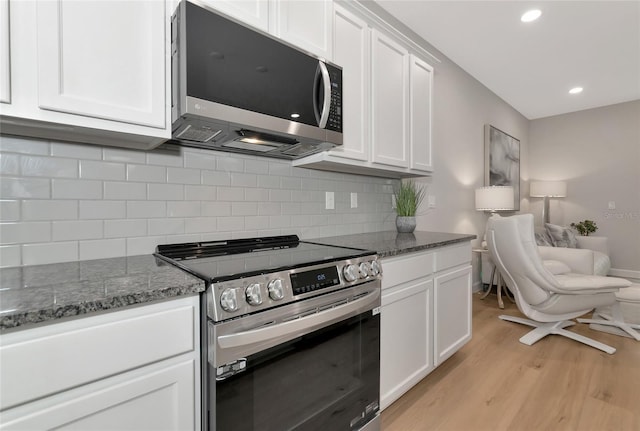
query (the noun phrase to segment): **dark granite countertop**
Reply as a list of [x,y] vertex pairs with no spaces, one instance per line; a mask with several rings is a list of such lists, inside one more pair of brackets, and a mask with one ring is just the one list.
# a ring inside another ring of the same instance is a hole
[[417,231],[413,233],[398,233],[395,231],[384,231],[380,232],[368,233],[311,239],[305,239],[305,241],[316,242],[322,244],[356,248],[376,251],[379,257],[389,257],[422,250],[450,245],[475,239],[477,235],[469,234],[462,234],[435,232]]
[[205,290],[204,282],[175,267],[163,263],[160,267],[152,255],[137,256],[0,269],[0,331],[37,323],[104,310],[112,310],[131,305],[140,304],[186,295],[197,294]]

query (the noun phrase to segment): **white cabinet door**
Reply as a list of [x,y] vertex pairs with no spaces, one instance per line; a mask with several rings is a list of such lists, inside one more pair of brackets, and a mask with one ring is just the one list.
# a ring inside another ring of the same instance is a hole
[[365,21],[337,4],[334,7],[334,62],[343,68],[343,145],[331,151],[331,155],[365,161],[369,158],[369,108],[370,40],[370,29]]
[[302,49],[328,60],[332,59],[332,40],[333,0],[279,0],[272,3],[275,9],[273,16],[274,26],[270,29],[274,35]]
[[411,168],[417,170],[428,172],[433,171],[432,162],[431,137],[432,115],[432,102],[433,68],[428,64],[413,54],[410,57],[410,83],[409,88],[410,92],[409,96],[410,100],[410,130]]
[[38,104],[43,109],[159,128],[165,128],[165,4],[161,1],[114,1],[98,0],[86,2],[80,1],[38,1],[37,8]]
[[433,358],[432,315],[432,290],[433,282],[429,280],[422,280],[409,284],[405,284],[398,288],[393,288],[383,291],[381,313],[381,350],[380,405],[383,410],[418,382],[434,368]]
[[435,359],[435,366],[439,365],[471,339],[471,318],[472,314],[471,305],[471,287],[472,283],[471,276],[471,265],[448,272],[438,273],[434,279],[434,327],[435,335],[434,339]]
[[9,42],[10,38],[9,25],[9,0],[0,0],[0,102],[5,103],[11,103],[11,94],[10,79],[11,75]]
[[372,132],[372,161],[378,163],[401,167],[409,167],[409,152],[407,134],[407,97],[409,54],[406,48],[385,34],[373,29],[372,34]]
[[202,3],[215,9],[229,16],[237,19],[249,25],[265,32],[269,32],[269,0],[204,0]]
[[196,358],[167,361],[160,366],[150,366],[103,381],[2,412],[2,429],[9,430],[40,429],[73,430],[196,430],[199,425],[195,386]]

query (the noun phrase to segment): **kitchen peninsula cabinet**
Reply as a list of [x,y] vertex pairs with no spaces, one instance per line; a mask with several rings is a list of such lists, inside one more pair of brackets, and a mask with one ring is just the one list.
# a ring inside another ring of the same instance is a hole
[[425,59],[429,54],[362,6],[352,4],[334,4],[334,62],[343,68],[343,145],[331,150],[293,161],[294,166],[395,178],[430,175],[433,171],[431,133],[432,115],[433,69]]
[[24,429],[155,429],[200,430],[200,373],[198,296],[195,295],[56,323],[46,324],[2,334],[0,341],[0,426],[3,430]]
[[332,60],[332,34],[333,0],[309,0],[305,1],[287,0],[249,0],[245,1],[229,0],[203,0],[202,3],[255,28],[271,34],[301,49],[328,60]]
[[382,259],[383,274],[381,308],[381,409],[385,409],[459,349],[471,339],[471,250],[469,242],[457,244]]
[[3,133],[64,140],[147,149],[155,147],[171,136],[169,67],[170,22],[164,1],[116,1],[98,0],[89,2],[61,0],[13,1],[1,0],[0,11],[3,35],[0,50],[2,69],[2,84],[0,88],[0,114]]

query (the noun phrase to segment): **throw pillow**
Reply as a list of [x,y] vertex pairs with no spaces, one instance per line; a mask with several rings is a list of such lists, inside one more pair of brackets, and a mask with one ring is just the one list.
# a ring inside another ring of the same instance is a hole
[[535,235],[535,240],[537,245],[540,246],[546,246],[550,247],[554,245],[553,244],[551,239],[546,231],[542,232],[536,232]]
[[571,229],[567,227],[552,224],[548,223],[545,223],[545,227],[547,232],[552,240],[553,246],[558,247],[577,248],[577,240],[575,235]]

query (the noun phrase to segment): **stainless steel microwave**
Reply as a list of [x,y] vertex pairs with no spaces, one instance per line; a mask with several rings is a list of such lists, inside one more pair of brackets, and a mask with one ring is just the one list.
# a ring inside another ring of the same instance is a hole
[[342,144],[342,69],[337,66],[199,5],[183,0],[172,18],[172,99],[173,141],[185,145],[289,159],[299,158]]

